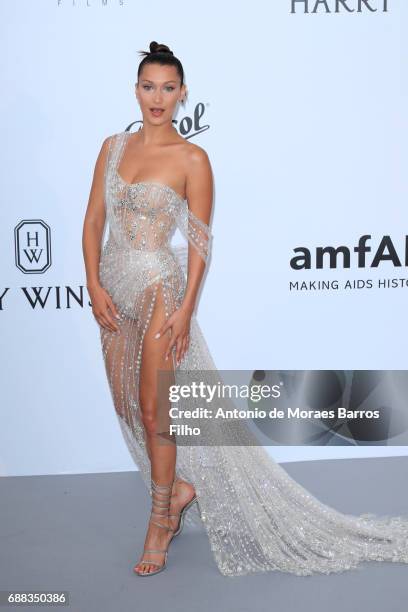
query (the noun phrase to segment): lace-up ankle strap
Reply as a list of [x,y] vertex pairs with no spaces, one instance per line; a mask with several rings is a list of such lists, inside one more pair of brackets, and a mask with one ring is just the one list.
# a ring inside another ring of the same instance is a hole
[[[159,485],[151,478],[151,489],[152,505],[151,514],[162,518],[166,518],[168,523],[168,518],[170,506],[170,502],[172,493],[173,482],[167,485]],[[174,532],[174,529],[167,524],[166,525],[150,519],[152,523],[169,531]]]

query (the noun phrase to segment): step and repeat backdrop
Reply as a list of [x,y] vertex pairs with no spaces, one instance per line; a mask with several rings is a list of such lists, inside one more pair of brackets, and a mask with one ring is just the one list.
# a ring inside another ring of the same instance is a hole
[[279,461],[406,454],[406,339],[408,280],[407,171],[408,164],[406,59],[408,3],[403,0],[285,0],[191,4],[187,1],[146,3],[130,0],[3,0],[0,5],[2,95],[1,100],[1,156],[2,192],[0,317],[2,344],[2,391],[0,433],[0,472],[2,476],[113,471],[135,469],[119,428],[104,371],[98,327],[91,312],[82,253],[82,229],[96,158],[105,137],[128,128],[137,129],[142,119],[134,92],[140,50],[147,50],[152,39],[168,45],[184,66],[189,93],[187,105],[178,109],[174,124],[181,135],[207,150],[214,173],[213,250],[197,309],[198,320],[219,370],[264,371],[278,381],[280,372],[314,372],[313,396],[320,408],[328,405],[327,387],[338,390],[336,400],[346,406],[386,409],[390,425],[371,437],[338,435],[296,444],[272,437],[268,451]]

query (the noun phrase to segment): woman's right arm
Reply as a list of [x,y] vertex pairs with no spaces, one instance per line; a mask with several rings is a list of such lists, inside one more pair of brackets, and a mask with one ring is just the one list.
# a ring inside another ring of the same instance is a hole
[[86,269],[87,287],[91,300],[93,313],[99,324],[112,331],[118,331],[118,327],[113,318],[119,316],[110,296],[100,283],[99,276],[99,266],[101,251],[101,243],[106,217],[104,187],[104,177],[109,147],[109,137],[104,140],[96,161],[91,189],[83,226],[82,243],[84,260]]

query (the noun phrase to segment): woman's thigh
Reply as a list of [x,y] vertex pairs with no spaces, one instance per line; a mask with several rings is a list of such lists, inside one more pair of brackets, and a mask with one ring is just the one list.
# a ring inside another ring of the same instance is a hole
[[154,338],[167,318],[162,284],[158,282],[155,302],[150,322],[143,339],[141,364],[139,397],[143,420],[150,433],[156,433],[168,431],[168,411],[169,405],[168,396],[169,386],[175,382],[174,374],[173,356],[171,351],[166,361],[164,357],[171,335],[171,330],[167,330],[160,338]]

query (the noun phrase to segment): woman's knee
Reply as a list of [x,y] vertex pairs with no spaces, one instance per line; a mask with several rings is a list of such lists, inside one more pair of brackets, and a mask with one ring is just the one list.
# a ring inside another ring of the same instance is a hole
[[150,436],[156,433],[157,427],[157,418],[156,409],[157,399],[153,393],[148,394],[140,393],[140,400],[141,416],[144,427],[146,431]]
[[156,435],[157,431],[157,419],[155,415],[150,412],[146,413],[142,413],[142,419],[143,425],[147,434],[150,436]]

